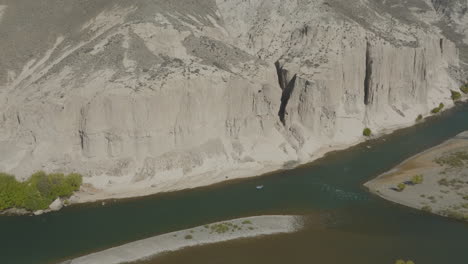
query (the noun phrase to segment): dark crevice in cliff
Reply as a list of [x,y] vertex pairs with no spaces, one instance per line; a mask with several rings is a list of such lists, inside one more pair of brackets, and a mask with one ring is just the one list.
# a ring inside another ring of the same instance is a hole
[[373,62],[371,58],[370,51],[370,45],[371,44],[367,43],[366,54],[366,58],[364,86],[364,104],[367,105],[369,104],[371,99],[370,96],[371,77],[372,75],[372,66]]
[[294,75],[292,79],[288,81],[287,76],[288,72],[281,66],[279,61],[278,60],[275,64],[277,72],[279,85],[283,92],[282,92],[280,109],[279,110],[278,115],[283,125],[287,124],[285,118],[287,114],[286,108],[288,104],[289,100],[294,89],[297,76],[296,74]]
[[279,61],[276,61],[275,64],[279,85],[282,90],[284,90],[286,86],[286,77],[283,71],[283,70],[282,66],[281,66]]
[[441,37],[440,42],[440,47],[441,53],[445,52],[443,50],[443,40]]
[[282,97],[281,98],[281,102],[280,109],[278,114],[283,125],[285,125],[285,116],[287,115],[286,108],[289,101],[291,95],[294,89],[297,76],[298,75],[294,75],[294,76],[283,91]]
[[80,143],[81,149],[83,152],[84,148],[84,143],[85,135],[84,131],[79,130],[81,131],[79,131]]

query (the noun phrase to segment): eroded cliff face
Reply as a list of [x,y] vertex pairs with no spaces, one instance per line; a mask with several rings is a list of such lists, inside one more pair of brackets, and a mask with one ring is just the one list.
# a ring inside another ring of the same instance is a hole
[[[441,102],[451,106],[450,91],[459,85],[450,73],[459,68],[458,51],[454,43],[440,35],[434,27],[411,13],[404,14],[394,6],[390,9],[382,3],[362,0],[344,1],[217,0],[191,1],[144,0],[137,3],[113,0],[93,1],[40,1],[0,1],[0,35],[5,36],[0,44],[0,170],[24,177],[37,170],[79,172],[96,188],[114,194],[151,188],[155,192],[202,185],[238,176],[249,176],[295,162],[308,162],[330,147],[355,143],[362,139],[363,128],[369,127],[375,132],[412,124],[419,114],[426,114]],[[421,0],[418,13],[435,11]],[[18,19],[27,16],[29,20]]]
[[468,81],[466,75],[468,71],[468,0],[430,0],[430,2],[434,8],[436,15],[428,16],[427,20],[435,22],[436,25],[441,28],[444,35],[452,41],[456,43],[460,51],[461,65],[460,65],[464,71],[464,76],[460,77]]

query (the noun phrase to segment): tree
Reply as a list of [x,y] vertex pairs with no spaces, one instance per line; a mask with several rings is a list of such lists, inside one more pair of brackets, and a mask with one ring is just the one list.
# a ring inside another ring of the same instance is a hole
[[370,137],[372,134],[372,132],[370,128],[365,128],[363,132],[363,135],[367,137]]

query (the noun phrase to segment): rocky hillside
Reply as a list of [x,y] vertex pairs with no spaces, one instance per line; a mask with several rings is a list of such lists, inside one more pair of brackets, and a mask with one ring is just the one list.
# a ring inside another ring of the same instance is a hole
[[468,70],[468,0],[430,0],[437,14],[438,15],[431,17],[435,20],[432,20],[434,24],[441,28],[444,35],[456,43],[460,50],[460,56],[462,60],[461,65],[465,72],[465,77]]
[[[426,115],[441,102],[451,106],[450,90],[459,88],[460,68],[458,45],[466,44],[466,17],[450,11],[459,7],[428,0],[248,0],[144,0],[136,1],[114,0],[0,0],[0,162],[0,170],[25,178],[35,170],[78,172],[85,176],[85,182],[112,194],[153,188],[151,192],[197,186],[235,177],[252,175],[296,162],[308,162],[328,149],[358,142],[366,126],[375,133],[397,127],[411,125],[419,114]],[[456,26],[444,21],[451,20],[459,22]]]

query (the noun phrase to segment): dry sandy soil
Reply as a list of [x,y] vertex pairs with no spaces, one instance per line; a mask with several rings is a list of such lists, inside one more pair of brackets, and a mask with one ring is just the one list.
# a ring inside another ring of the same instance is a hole
[[[424,210],[429,212],[462,220],[468,220],[468,132],[465,131],[457,136],[435,147],[417,155],[405,161],[392,170],[365,184],[365,186],[378,195],[388,200],[411,207]],[[412,181],[416,175],[422,176],[422,182],[415,184]],[[402,182],[405,186],[402,191],[398,187]]]
[[257,216],[255,217],[241,218],[197,227],[185,230],[178,231],[141,240],[81,257],[71,260],[63,262],[62,264],[115,264],[132,262],[152,257],[164,252],[173,251],[187,247],[220,242],[242,238],[293,232],[301,228],[301,218],[296,216]]

